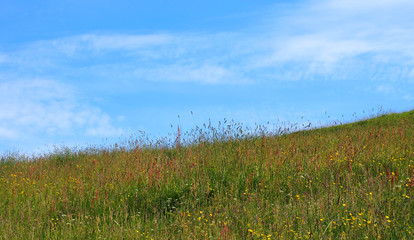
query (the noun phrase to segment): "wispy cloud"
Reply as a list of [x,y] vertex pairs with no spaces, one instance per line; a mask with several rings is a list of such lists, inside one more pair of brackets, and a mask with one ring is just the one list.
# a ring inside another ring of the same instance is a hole
[[326,0],[324,1],[305,1],[281,7],[275,6],[261,21],[253,20],[252,26],[232,32],[222,33],[172,33],[135,35],[119,34],[107,35],[88,34],[30,43],[20,50],[0,58],[4,61],[14,61],[14,66],[23,67],[28,71],[65,71],[92,76],[96,73],[96,69],[103,69],[109,79],[117,78],[152,81],[181,82],[194,82],[204,84],[245,84],[254,81],[285,80],[301,80],[322,78],[355,80],[364,79],[376,79],[378,68],[387,69],[390,64],[394,66],[392,70],[380,72],[383,79],[401,77],[412,80],[410,72],[414,67],[414,35],[411,31],[414,27],[413,17],[407,9],[414,9],[414,3],[410,1],[338,1]]
[[414,60],[414,37],[412,30],[414,26],[412,14],[405,10],[414,8],[414,3],[409,1],[330,1],[307,1],[307,4],[296,4],[294,10],[289,10],[289,14],[284,14],[280,17],[270,15],[268,23],[263,26],[272,30],[268,31],[269,39],[264,46],[271,50],[260,60],[261,56],[257,56],[258,67],[272,67],[280,65],[288,66],[284,71],[288,76],[290,71],[289,64],[299,65],[302,70],[297,72],[297,79],[301,79],[303,73],[320,75],[321,73],[331,79],[354,79],[356,75],[367,80],[373,79],[369,75],[375,75],[373,68],[379,68],[389,65],[400,66],[392,71],[381,73],[384,78],[392,78],[396,76],[395,70],[399,71],[409,77],[406,73],[406,69],[413,66]]
[[45,51],[49,51],[55,53],[57,52],[71,57],[81,54],[98,55],[103,52],[108,51],[135,51],[141,49],[146,49],[170,44],[174,40],[173,36],[165,34],[134,35],[122,35],[122,34],[106,35],[84,34],[86,35],[82,35],[47,41],[41,41],[35,44]]
[[194,64],[184,65],[177,64],[173,64],[168,66],[156,67],[148,69],[137,69],[133,71],[134,76],[138,79],[143,79],[152,81],[163,82],[192,82],[202,84],[213,85],[226,83],[229,84],[236,84],[247,83],[251,81],[241,74],[236,70],[232,70],[230,66],[228,68],[218,65],[211,65],[207,64],[203,65]]

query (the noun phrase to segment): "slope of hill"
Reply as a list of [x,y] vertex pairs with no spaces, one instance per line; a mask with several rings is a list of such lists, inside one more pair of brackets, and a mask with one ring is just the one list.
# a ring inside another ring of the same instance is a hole
[[17,162],[9,160],[0,162],[0,237],[6,239],[224,239],[358,239],[364,238],[412,239],[414,222],[414,111],[397,114],[392,114],[344,125],[298,132],[283,135],[243,138],[243,134],[235,125],[233,130],[242,137],[225,141],[201,141],[193,145],[168,149],[153,149],[136,147],[132,152],[117,148],[95,152],[89,151],[74,151],[37,158],[31,161]]

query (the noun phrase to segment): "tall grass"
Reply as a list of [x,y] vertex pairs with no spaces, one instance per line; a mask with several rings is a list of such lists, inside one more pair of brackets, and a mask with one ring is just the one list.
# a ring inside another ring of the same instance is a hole
[[180,144],[173,146],[166,144],[143,145],[138,141],[127,147],[113,146],[107,149],[64,150],[25,161],[15,161],[13,157],[3,158],[0,164],[0,239],[364,239],[413,239],[414,213],[414,111],[399,114],[392,114],[345,125],[294,132],[279,129],[277,134],[270,134],[264,127],[250,130],[237,123],[225,121],[215,128],[210,125],[195,129],[180,140]]

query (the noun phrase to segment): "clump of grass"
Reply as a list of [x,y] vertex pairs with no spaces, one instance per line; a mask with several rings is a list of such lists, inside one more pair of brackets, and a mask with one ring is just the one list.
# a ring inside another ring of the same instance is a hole
[[126,147],[114,146],[108,149],[60,150],[48,155],[17,161],[18,157],[3,157],[0,163],[0,204],[1,238],[10,239],[215,239],[355,239],[366,238],[413,239],[414,213],[414,111],[398,114],[390,114],[354,123],[331,127],[299,131],[277,129],[276,133],[262,127],[251,130],[240,124],[226,121],[215,127],[209,124],[183,135],[179,144],[161,142],[154,144],[144,144],[139,140]]

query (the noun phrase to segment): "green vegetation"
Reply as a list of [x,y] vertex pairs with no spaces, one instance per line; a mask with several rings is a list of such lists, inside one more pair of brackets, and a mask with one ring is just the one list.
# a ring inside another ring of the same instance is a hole
[[392,114],[351,124],[276,135],[246,134],[240,125],[232,123],[217,129],[209,127],[194,130],[188,143],[170,148],[137,146],[130,148],[114,146],[109,149],[64,150],[28,161],[19,161],[4,157],[0,163],[0,239],[365,239],[413,239],[414,209],[414,111],[398,114]]

